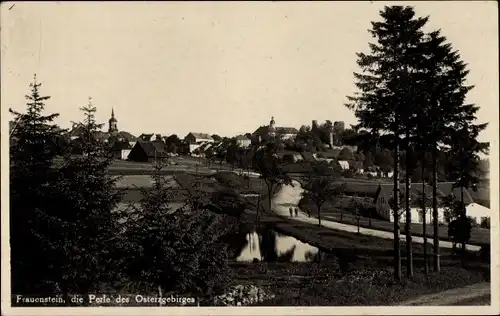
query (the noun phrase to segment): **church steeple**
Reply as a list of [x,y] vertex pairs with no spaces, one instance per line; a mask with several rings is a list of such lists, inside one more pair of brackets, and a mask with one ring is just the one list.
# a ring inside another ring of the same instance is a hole
[[274,117],[271,117],[270,126],[273,127],[274,127],[275,124]]
[[114,115],[114,108],[112,108],[111,117],[109,120],[109,127],[108,131],[110,134],[114,134],[118,132],[117,125],[117,121]]

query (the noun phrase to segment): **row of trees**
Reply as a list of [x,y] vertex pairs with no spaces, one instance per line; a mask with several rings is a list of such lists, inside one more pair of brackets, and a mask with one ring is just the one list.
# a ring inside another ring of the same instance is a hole
[[[423,174],[430,170],[432,187],[432,212],[434,231],[434,271],[440,271],[438,228],[438,217],[437,174],[438,152],[444,152],[448,159],[455,162],[448,171],[459,188],[471,188],[478,182],[477,166],[479,162],[478,152],[486,152],[488,146],[477,140],[478,133],[486,128],[486,124],[475,124],[478,106],[466,102],[467,93],[474,87],[466,85],[467,66],[461,59],[460,55],[439,31],[423,32],[429,17],[416,17],[413,7],[389,6],[380,12],[382,22],[372,22],[370,33],[377,43],[370,43],[370,54],[358,53],[358,62],[363,73],[355,73],[356,85],[359,91],[349,98],[348,108],[352,109],[359,121],[359,127],[368,131],[364,138],[389,147],[393,150],[394,181],[394,197],[400,197],[400,163],[405,167],[404,180],[405,192],[411,192],[411,175],[418,165]],[[407,216],[407,273],[410,278],[413,274],[413,266],[411,254],[411,229],[409,199],[411,194],[406,194],[402,202],[399,198],[394,199],[394,240],[395,260],[394,267],[396,279],[401,280],[401,267],[399,226],[400,220],[400,209],[403,203]],[[465,208],[463,208],[461,219],[466,220]],[[424,271],[428,272],[427,263]]]
[[[178,212],[172,208],[173,198],[161,173],[161,166],[157,166],[152,190],[143,190],[139,207],[123,207],[121,192],[115,188],[117,179],[107,172],[112,160],[109,145],[99,141],[95,136],[100,127],[95,120],[96,107],[91,103],[81,108],[85,119],[79,124],[83,131],[81,141],[83,155],[76,157],[69,153],[66,146],[60,146],[57,139],[65,132],[52,123],[58,114],[44,115],[44,102],[50,98],[40,94],[40,85],[34,77],[25,113],[10,111],[16,118],[10,141],[10,225],[12,293],[46,295],[83,294],[102,291],[155,292],[164,295],[171,291],[201,296],[221,291],[227,282],[227,270],[228,250],[221,238],[236,225],[234,218],[206,211],[206,197],[201,197],[195,192],[190,193],[189,210]],[[54,158],[63,155],[62,163],[56,164]]]

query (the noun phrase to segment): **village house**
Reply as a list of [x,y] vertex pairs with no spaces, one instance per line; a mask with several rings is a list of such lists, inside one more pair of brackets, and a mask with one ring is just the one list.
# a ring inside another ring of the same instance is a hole
[[235,137],[236,144],[240,147],[246,148],[250,146],[252,142],[250,138],[245,135],[239,135]]
[[344,170],[348,170],[350,169],[349,162],[344,160],[339,160],[338,163],[342,169],[344,172]]
[[191,144],[198,144],[206,142],[214,142],[214,139],[209,134],[203,133],[197,133],[191,132],[187,134],[184,139],[185,141]]
[[192,157],[204,157],[206,156],[206,152],[209,148],[213,148],[215,143],[211,142],[203,142],[199,144],[196,144],[199,146],[197,147],[193,150],[190,153]]
[[139,139],[128,155],[128,160],[138,162],[153,162],[160,161],[164,160],[169,157],[167,150],[166,144],[162,141],[156,141],[158,140],[150,141],[144,141]]
[[269,125],[265,126],[260,126],[252,135],[256,136],[259,141],[271,137],[276,137],[282,140],[295,139],[295,138],[299,132],[296,128],[292,127],[276,127],[275,124],[274,117],[272,117]]
[[[379,184],[374,200],[376,210],[378,215],[393,223],[394,218],[390,202],[393,196],[393,184]],[[490,218],[490,211],[489,209],[474,202],[469,191],[464,188],[464,201],[467,216],[474,220],[478,224]],[[411,221],[414,223],[423,223],[423,215],[419,201],[422,194],[422,183],[411,183]],[[440,182],[438,185],[438,196],[442,198],[452,194],[456,200],[460,201],[461,195],[461,188],[453,188],[453,182]],[[447,224],[447,218],[445,213],[446,209],[442,205],[438,205],[438,222],[442,224]],[[432,207],[428,205],[426,215],[426,222],[432,224]],[[432,186],[426,185],[425,190],[427,198],[431,198],[432,190]],[[401,205],[401,222],[406,223],[406,214],[403,210],[405,205]],[[405,195],[405,189],[404,184],[400,184],[400,192]]]
[[185,136],[184,141],[186,148],[187,153],[191,153],[201,146],[202,144],[209,143],[213,143],[214,139],[209,134],[203,133],[198,133],[190,132]]
[[131,151],[133,147],[134,146],[131,146],[129,142],[122,140],[115,139],[112,144],[111,150],[113,158],[117,159],[126,160],[127,160],[128,156]]

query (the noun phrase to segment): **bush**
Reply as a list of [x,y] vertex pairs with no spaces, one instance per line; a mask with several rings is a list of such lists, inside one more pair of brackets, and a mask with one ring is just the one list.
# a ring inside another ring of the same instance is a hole
[[481,220],[480,228],[481,226],[481,228],[490,229],[490,220],[489,218],[485,218]]
[[269,292],[262,289],[253,285],[238,285],[233,287],[226,293],[215,297],[210,305],[219,306],[242,306],[251,305],[264,302],[266,300],[273,299],[274,295],[270,294]]
[[342,172],[342,176],[346,178],[353,178],[354,176],[354,174],[352,170],[346,170]]
[[480,250],[480,256],[481,260],[485,262],[489,262],[491,257],[491,246],[489,245],[483,245]]
[[227,187],[236,189],[240,189],[244,186],[241,180],[241,177],[236,174],[232,172],[218,172],[214,177],[218,182]]

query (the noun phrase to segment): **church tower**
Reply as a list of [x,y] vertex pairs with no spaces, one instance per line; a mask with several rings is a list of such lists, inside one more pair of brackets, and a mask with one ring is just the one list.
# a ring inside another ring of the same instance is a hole
[[109,120],[109,127],[108,131],[110,134],[114,134],[118,133],[117,122],[116,118],[114,116],[114,109],[112,109],[111,116],[111,118]]
[[271,136],[275,136],[275,130],[276,132],[275,126],[275,122],[274,117],[271,117],[271,119],[270,123],[268,127],[268,135]]

